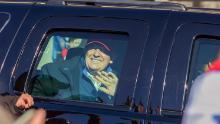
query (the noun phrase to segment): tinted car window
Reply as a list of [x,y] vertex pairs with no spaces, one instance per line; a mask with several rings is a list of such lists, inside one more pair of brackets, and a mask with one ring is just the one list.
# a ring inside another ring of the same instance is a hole
[[189,81],[190,85],[192,84],[196,77],[208,71],[211,65],[210,65],[212,62],[220,57],[220,43],[218,39],[204,38],[200,38],[195,41],[193,52],[191,65],[190,70]]
[[31,87],[31,91],[32,95],[36,96],[47,97],[55,99],[77,100],[91,102],[95,102],[107,104],[113,104],[118,83],[120,79],[120,73],[127,47],[127,35],[123,34],[100,33],[94,32],[85,32],[75,31],[69,32],[56,32],[52,33],[47,37],[43,46],[42,53],[38,60],[37,64],[33,73]]

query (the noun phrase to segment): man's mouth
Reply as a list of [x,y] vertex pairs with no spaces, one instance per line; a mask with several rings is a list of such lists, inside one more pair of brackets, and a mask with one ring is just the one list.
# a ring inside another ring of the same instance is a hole
[[94,63],[98,63],[102,61],[98,58],[91,58],[91,61]]

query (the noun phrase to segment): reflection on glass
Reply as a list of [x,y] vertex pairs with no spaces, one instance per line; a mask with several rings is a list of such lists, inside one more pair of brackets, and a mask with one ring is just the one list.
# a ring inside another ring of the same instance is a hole
[[218,58],[219,58],[220,54],[219,54],[220,49],[220,45],[219,40],[204,38],[200,38],[195,41],[195,43],[193,51],[192,61],[190,71],[189,81],[192,82],[198,76],[209,70],[209,67],[212,62]]
[[119,75],[125,54],[127,45],[126,36],[127,35],[105,34],[92,33],[90,32],[85,33],[79,32],[81,33],[56,33],[51,35],[48,40],[47,43],[44,47],[44,51],[42,55],[39,59],[39,63],[37,64],[37,68],[33,74],[32,83],[32,87],[31,94],[37,96],[49,97],[57,99],[79,100],[81,101],[98,102],[108,104],[113,104],[116,90],[119,79]]

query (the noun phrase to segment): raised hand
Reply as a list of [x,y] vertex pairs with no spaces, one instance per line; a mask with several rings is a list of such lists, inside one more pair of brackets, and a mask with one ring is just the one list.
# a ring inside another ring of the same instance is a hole
[[116,88],[118,83],[118,79],[116,75],[114,73],[110,72],[100,71],[102,72],[98,72],[98,74],[93,78],[97,81],[95,82],[98,82],[104,85],[105,86],[101,86],[100,85],[99,90],[109,95],[114,96],[115,94]]
[[16,103],[16,107],[23,109],[26,109],[31,107],[34,103],[32,96],[26,93],[22,93],[24,94],[21,94],[21,97],[20,95]]

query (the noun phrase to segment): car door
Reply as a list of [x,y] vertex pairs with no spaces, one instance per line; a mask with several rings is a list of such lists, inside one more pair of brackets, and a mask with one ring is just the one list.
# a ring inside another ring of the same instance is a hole
[[[32,81],[37,77],[43,73],[43,68],[49,64],[67,62],[70,53],[73,53],[69,59],[73,59],[77,52],[75,48],[72,52],[71,39],[76,42],[80,41],[82,44],[76,48],[83,49],[82,55],[84,53],[89,43],[99,42],[105,49],[110,48],[114,51],[112,59],[114,64],[112,68],[116,73],[118,77],[118,83],[113,102],[109,104],[95,101],[74,99],[73,100],[55,97],[37,95],[33,95],[35,102],[35,107],[44,107],[48,112],[49,122],[60,121],[60,123],[140,123],[144,123],[144,120],[152,119],[160,121],[160,119],[148,117],[147,112],[147,100],[149,92],[142,89],[150,89],[150,83],[149,81],[154,68],[154,64],[156,57],[156,53],[160,44],[160,37],[153,35],[149,35],[149,32],[156,33],[161,37],[163,32],[162,32],[165,25],[168,11],[163,12],[157,11],[153,16],[149,10],[147,15],[140,11],[120,11],[120,9],[111,10],[105,9],[101,11],[95,8],[91,9],[89,14],[82,8],[73,9],[69,7],[65,8],[55,9],[56,7],[49,8],[40,6],[33,9],[29,16],[29,19],[38,18],[39,21],[35,24],[25,41],[23,53],[21,53],[13,74],[14,91],[24,91],[32,94]],[[134,17],[130,17],[129,14],[122,16],[123,12],[139,13],[141,14]],[[142,59],[150,64],[142,66]],[[53,77],[53,79],[64,78],[59,75]],[[39,14],[38,10],[43,11],[44,9],[44,14],[38,15]],[[59,13],[57,14],[51,12],[52,8]],[[109,16],[103,16],[103,12],[109,13]],[[67,68],[63,68],[63,71],[68,70],[68,65]],[[46,91],[50,91],[50,87],[47,87]],[[155,28],[150,29],[150,25]],[[147,44],[148,49],[144,49]],[[142,111],[139,111],[140,107],[142,107]],[[147,78],[143,76],[147,74]],[[160,21],[161,18],[165,21]],[[31,22],[31,20],[27,20],[26,21]],[[149,69],[145,70],[147,66]]]
[[[162,94],[163,98],[161,102],[161,114],[163,115],[176,117],[181,118],[190,90],[191,85],[193,85],[193,81],[201,74],[205,73],[205,69],[209,62],[211,62],[216,59],[218,55],[219,43],[219,38],[218,38],[220,34],[219,25],[217,21],[220,19],[217,15],[206,14],[190,13],[174,13],[169,20],[173,23],[169,26],[171,26],[172,31],[166,34],[171,34],[169,39],[167,36],[164,40],[171,40],[172,44],[170,47],[170,52],[168,61],[167,70],[165,73],[165,77],[163,82],[164,90]],[[181,21],[176,21],[176,18],[178,18],[181,17]]]
[[[28,12],[31,7],[31,4],[23,5],[24,6],[17,4],[5,4],[1,3],[0,6],[0,37],[1,41],[0,58],[0,84],[0,92],[2,93],[7,92],[11,92],[9,91],[10,83],[10,79],[11,73],[13,69],[14,64],[15,64],[22,46],[23,45],[23,41],[15,41],[15,37],[16,37],[19,31],[24,19],[25,19]],[[21,12],[19,13],[15,12],[19,9]]]

